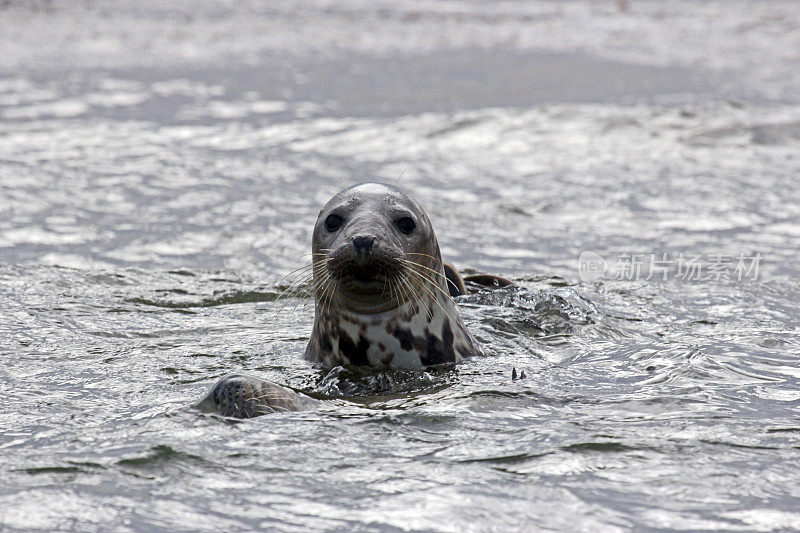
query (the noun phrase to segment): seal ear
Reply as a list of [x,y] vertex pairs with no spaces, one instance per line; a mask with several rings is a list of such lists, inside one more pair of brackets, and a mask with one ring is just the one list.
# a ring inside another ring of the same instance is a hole
[[447,285],[451,297],[467,294],[467,290],[461,277],[455,268],[450,263],[443,263],[444,272],[446,277]]

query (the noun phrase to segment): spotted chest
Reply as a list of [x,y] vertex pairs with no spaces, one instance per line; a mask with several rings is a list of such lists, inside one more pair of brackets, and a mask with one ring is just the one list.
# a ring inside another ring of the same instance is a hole
[[313,332],[306,351],[306,358],[329,367],[340,365],[360,365],[381,368],[399,368],[418,369],[427,366],[457,362],[474,355],[482,355],[481,349],[467,330],[457,312],[452,300],[442,298],[435,302],[430,296],[386,312],[373,315],[361,315],[343,311],[327,310],[318,307]]

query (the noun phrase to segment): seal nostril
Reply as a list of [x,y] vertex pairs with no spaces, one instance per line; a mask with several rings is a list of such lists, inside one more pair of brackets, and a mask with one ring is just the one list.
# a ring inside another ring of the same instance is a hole
[[369,252],[375,240],[375,237],[369,236],[359,236],[357,237],[353,237],[352,241],[355,250],[358,255],[370,253]]

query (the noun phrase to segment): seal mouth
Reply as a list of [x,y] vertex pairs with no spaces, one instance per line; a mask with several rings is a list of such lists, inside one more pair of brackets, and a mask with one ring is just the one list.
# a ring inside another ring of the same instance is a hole
[[339,273],[337,277],[342,289],[347,292],[363,295],[373,295],[385,293],[388,285],[392,283],[393,278],[392,273],[386,272],[382,269],[371,266],[363,267],[356,265],[352,265]]
[[422,290],[422,278],[427,276],[411,270],[409,266],[413,261],[405,256],[402,246],[386,236],[374,237],[366,230],[357,236],[352,237],[348,234],[341,238],[341,242],[326,253],[315,269],[316,291],[317,300],[327,306],[334,305],[341,308],[366,314],[371,314],[397,308],[420,297]]
[[388,281],[386,278],[380,279],[365,279],[351,278],[342,282],[342,287],[348,292],[369,295],[378,293],[379,294],[386,289]]
[[384,290],[403,269],[403,264],[394,250],[388,250],[381,248],[365,256],[347,247],[344,247],[329,254],[326,267],[331,279],[339,284],[341,289],[366,294]]
[[378,268],[371,266],[361,266],[356,264],[344,269],[341,273],[340,277],[344,278],[348,278],[354,281],[365,283],[376,281],[383,281],[387,276]]
[[402,305],[411,295],[407,288],[409,281],[403,281],[404,277],[401,263],[395,266],[390,264],[360,266],[352,262],[335,269],[330,269],[330,281],[325,284],[333,293],[330,298],[342,306],[363,313],[382,312]]

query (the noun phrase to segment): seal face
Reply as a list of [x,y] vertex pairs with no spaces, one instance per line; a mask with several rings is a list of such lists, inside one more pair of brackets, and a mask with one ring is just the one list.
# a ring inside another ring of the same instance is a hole
[[429,219],[420,205],[396,187],[375,183],[362,183],[338,193],[321,210],[313,232],[312,248],[315,307],[315,321],[311,337],[305,352],[306,358],[329,367],[340,365],[366,365],[376,367],[420,368],[431,365],[458,362],[469,356],[482,355],[482,351],[463,323],[451,298],[438,244]]

